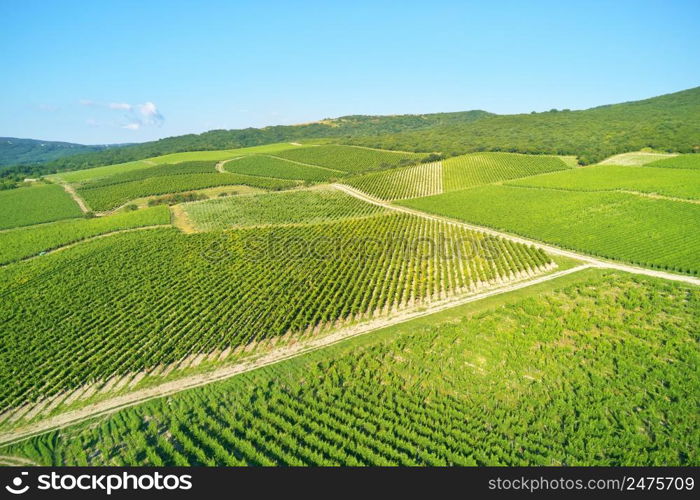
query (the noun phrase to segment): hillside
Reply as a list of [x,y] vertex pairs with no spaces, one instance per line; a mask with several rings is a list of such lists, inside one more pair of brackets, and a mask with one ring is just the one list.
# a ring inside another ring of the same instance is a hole
[[543,154],[577,155],[581,164],[594,163],[614,154],[646,148],[679,152],[696,152],[700,150],[700,86],[692,89],[639,101],[608,105],[580,111],[557,110],[541,113],[510,115],[492,115],[476,122],[438,126],[425,130],[387,134],[376,137],[349,138],[346,142],[366,146],[415,151],[438,151],[448,154],[459,154],[477,151],[502,151]]
[[102,151],[111,146],[95,145],[85,145],[65,142],[47,141],[9,137],[0,137],[0,167],[12,165],[30,165],[49,162],[65,157],[83,153]]

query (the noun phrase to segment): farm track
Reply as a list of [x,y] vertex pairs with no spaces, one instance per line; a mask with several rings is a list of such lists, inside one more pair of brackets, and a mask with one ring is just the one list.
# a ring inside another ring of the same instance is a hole
[[59,183],[63,188],[71,197],[76,203],[79,207],[83,213],[87,213],[91,211],[90,210],[86,203],[77,193],[74,187],[68,183],[64,182]]
[[437,221],[441,221],[502,238],[518,243],[534,246],[550,253],[582,261],[596,267],[613,269],[625,272],[687,283],[700,286],[700,278],[659,271],[614,262],[596,258],[588,255],[567,250],[538,241],[498,231],[493,229],[464,222],[446,217],[431,214],[406,207],[396,205],[377,199],[349,186],[342,184],[332,184],[338,189],[361,200],[393,210]]
[[576,267],[528,279],[512,282],[506,285],[479,293],[446,300],[424,309],[400,313],[388,318],[379,318],[365,323],[342,328],[331,334],[290,345],[285,346],[262,355],[255,359],[224,367],[205,373],[188,376],[156,386],[140,390],[99,402],[77,410],[66,412],[12,431],[7,431],[0,434],[0,445],[18,442],[46,432],[64,428],[94,418],[107,415],[123,409],[155,399],[175,394],[182,391],[199,387],[267,366],[336,344],[342,341],[384,328],[436,313],[451,308],[556,279],[594,266],[590,264],[583,264]]

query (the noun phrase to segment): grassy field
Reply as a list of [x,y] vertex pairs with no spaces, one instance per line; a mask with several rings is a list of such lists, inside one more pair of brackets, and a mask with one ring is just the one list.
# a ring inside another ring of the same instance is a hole
[[615,155],[604,160],[598,164],[603,165],[638,166],[645,165],[654,162],[675,156],[675,155],[659,153],[654,153],[641,151],[639,152],[632,152]]
[[406,153],[384,150],[378,150],[340,145],[322,145],[316,146],[302,147],[278,152],[274,155],[284,158],[300,162],[348,172],[361,172],[369,170],[376,170],[400,166],[419,162],[426,154]]
[[98,211],[107,211],[118,207],[134,199],[156,195],[196,190],[200,189],[226,185],[245,185],[267,189],[282,189],[294,187],[298,183],[294,181],[217,172],[213,173],[166,175],[145,178],[142,180],[109,185],[93,188],[89,186],[79,188],[78,192],[84,199],[91,209]]
[[316,182],[325,181],[345,175],[344,172],[331,170],[324,168],[303,165],[275,157],[254,155],[233,160],[225,164],[224,169],[229,172],[255,176],[272,177],[277,178],[302,180]]
[[[82,386],[87,383],[181,361],[192,354],[209,354],[294,333],[325,331],[338,324],[362,318],[377,317],[503,282],[541,269],[551,261],[543,252],[441,223],[407,215],[388,215],[313,225],[265,228],[184,235],[170,228],[131,232],[86,242],[68,250],[0,269],[4,286],[0,308],[7,334],[0,339],[0,415],[8,408]],[[427,240],[446,243],[443,252],[424,245]]]
[[386,209],[370,204],[331,188],[317,188],[313,189],[244,196],[237,196],[192,203],[182,205],[190,221],[200,230],[209,231],[211,230],[260,225],[277,224],[315,223],[353,217],[364,217],[386,212]]
[[692,199],[700,199],[700,171],[696,170],[676,168],[657,168],[649,166],[625,166],[599,165],[532,177],[506,183],[508,184],[524,186],[586,191],[627,190],[659,194],[674,197]]
[[659,160],[652,163],[648,166],[666,168],[693,169],[700,169],[700,154],[687,154],[685,155],[681,155],[667,159]]
[[377,198],[385,200],[404,199],[443,193],[443,183],[442,166],[441,162],[437,162],[370,173],[341,181]]
[[8,190],[0,191],[0,229],[5,229],[54,221],[81,216],[82,212],[78,206],[61,186],[38,183],[39,184]]
[[507,153],[476,153],[447,159],[443,162],[443,186],[445,192],[456,190],[507,180],[571,168],[564,161],[557,157],[551,156],[528,155]]
[[632,194],[605,192],[582,192],[508,186],[484,186],[471,189],[400,202],[406,206],[518,234],[598,256],[625,261],[640,265],[695,275],[700,274],[700,241],[697,237],[700,232],[700,205],[683,202],[645,198]]
[[700,461],[696,444],[700,438],[696,412],[700,387],[696,325],[700,319],[700,291],[695,287],[594,270],[566,277],[567,285],[546,284],[520,291],[513,299],[498,298],[461,307],[459,316],[450,311],[403,324],[218,383],[174,395],[3,448],[2,454],[25,457],[44,465],[697,465]]
[[131,228],[170,223],[170,215],[167,207],[161,206],[137,211],[124,213],[105,217],[86,219],[74,219],[39,225],[34,227],[26,227],[0,232],[0,265],[8,263],[39,254],[46,251],[98,235]]

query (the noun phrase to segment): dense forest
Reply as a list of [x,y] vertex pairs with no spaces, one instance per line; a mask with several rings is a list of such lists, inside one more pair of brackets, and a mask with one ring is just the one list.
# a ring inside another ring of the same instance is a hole
[[593,163],[613,154],[646,148],[680,152],[700,152],[700,87],[639,101],[602,106],[582,111],[556,110],[540,113],[509,115],[496,115],[482,111],[474,111],[417,115],[371,116],[356,115],[299,125],[212,131],[167,138],[156,141],[69,156],[38,165],[19,165],[4,169],[0,174],[6,182],[24,177],[126,162],[174,152],[239,148],[277,142],[327,139],[337,142],[389,149],[422,152],[439,152],[448,156],[476,151],[501,151],[531,153],[575,155],[581,164]]
[[74,156],[81,153],[101,151],[114,146],[100,145],[86,145],[63,142],[16,138],[12,137],[0,137],[0,170],[3,166],[14,165],[29,165],[33,164],[44,163],[68,156]]

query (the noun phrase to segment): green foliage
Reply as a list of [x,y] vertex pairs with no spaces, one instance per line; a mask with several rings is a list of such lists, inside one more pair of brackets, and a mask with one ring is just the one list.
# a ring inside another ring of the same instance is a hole
[[142,169],[128,171],[83,182],[81,187],[86,189],[106,186],[130,182],[142,181],[149,178],[187,174],[208,173],[215,173],[215,162],[197,161],[172,164],[165,164]]
[[73,156],[82,153],[101,151],[105,150],[109,146],[90,146],[71,143],[7,137],[0,137],[0,171],[4,166],[15,165],[31,165],[39,163],[43,163],[68,156]]
[[205,202],[189,204],[183,207],[192,223],[201,230],[209,230],[258,225],[315,223],[353,217],[357,218],[387,212],[384,208],[367,203],[339,191],[325,188],[266,194],[245,195],[211,200]]
[[338,171],[307,165],[303,165],[275,157],[265,156],[247,156],[227,162],[223,168],[229,172],[255,176],[259,176],[320,182],[329,180],[344,175],[344,172]]
[[368,173],[345,180],[343,182],[375,197],[386,200],[404,199],[443,193],[443,166],[439,163],[428,163],[413,166]]
[[700,253],[700,205],[685,202],[646,198],[631,194],[607,192],[580,192],[510,186],[492,185],[399,202],[404,205],[556,244],[560,246],[607,258],[626,261],[635,264],[697,275],[700,271],[700,263],[697,257]]
[[120,230],[138,227],[170,223],[170,215],[166,207],[129,212],[100,218],[68,220],[0,232],[0,264],[4,264],[35,255],[94,236]]
[[[207,195],[195,192],[188,193],[180,193],[151,199],[147,202],[149,206],[164,205],[172,205],[208,199]],[[218,196],[225,196],[227,193],[222,193]]]
[[600,165],[526,178],[508,183],[512,185],[586,191],[627,190],[659,194],[674,197],[692,199],[700,199],[700,170],[673,168],[656,168],[649,166],[624,166]]
[[645,100],[604,106],[580,111],[510,115],[493,115],[468,123],[439,126],[413,131],[346,138],[345,143],[389,149],[413,151],[439,151],[450,154],[459,154],[478,151],[498,151],[537,154],[577,155],[582,164],[595,163],[615,154],[647,148],[671,152],[696,152],[700,146],[700,87]]
[[277,153],[276,156],[300,162],[352,173],[395,167],[419,162],[425,155],[411,153],[403,153],[392,151],[386,151],[339,145],[321,145],[287,150]]
[[[0,339],[0,414],[10,407],[79,387],[91,380],[100,380],[180,361],[192,354],[242,346],[287,334],[326,330],[345,322],[418,306],[538,270],[551,261],[542,251],[442,223],[408,215],[388,214],[383,216],[344,220],[326,224],[259,228],[185,235],[171,228],[128,232],[86,242],[68,250],[0,268],[0,279],[3,284],[0,306],[4,334]],[[428,238],[437,245],[445,242],[444,252],[424,245]]]
[[655,161],[647,166],[654,167],[674,168],[685,169],[700,169],[700,154],[688,154],[686,155],[681,155],[666,159]]
[[226,173],[194,174],[164,175],[145,178],[139,181],[126,182],[95,187],[86,186],[79,188],[78,192],[92,209],[99,211],[104,211],[116,208],[134,199],[148,196],[180,192],[226,185],[245,185],[269,189],[283,189],[293,187],[297,184],[293,181]]
[[506,153],[476,153],[449,159],[443,162],[443,179],[444,191],[452,191],[490,183],[545,173],[569,168],[560,158],[540,155],[529,155]]
[[49,184],[38,183],[33,185],[9,190],[0,191],[0,229],[4,229],[82,216],[81,210],[61,186]]
[[518,465],[695,466],[699,465],[697,411],[700,386],[697,325],[700,321],[700,292],[697,287],[614,274],[535,296],[452,323],[416,328],[410,321],[388,334],[371,335],[219,382],[145,403],[93,421],[37,436],[2,449],[4,455],[24,456],[43,465],[477,465],[511,466]]

